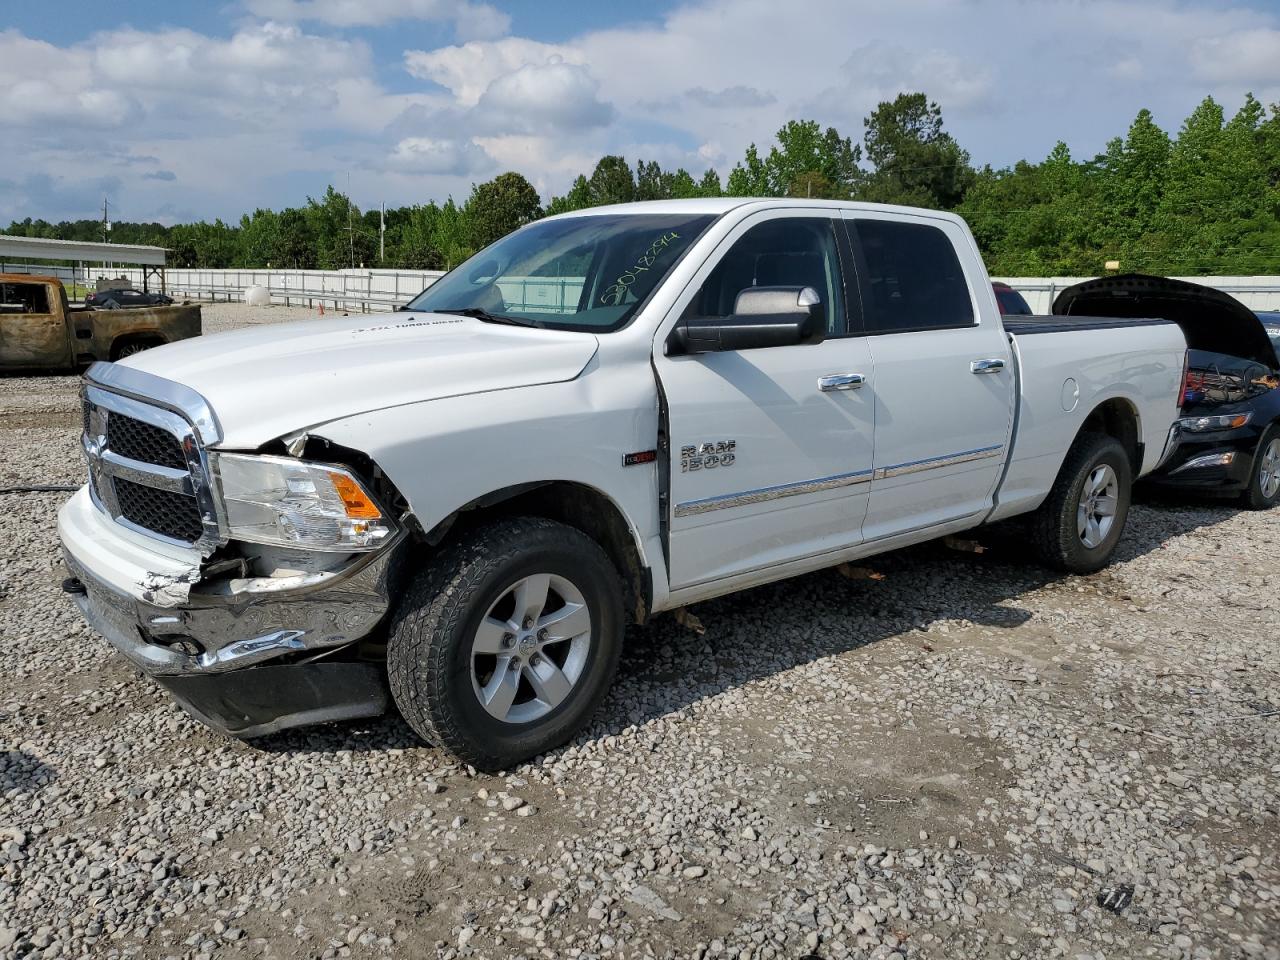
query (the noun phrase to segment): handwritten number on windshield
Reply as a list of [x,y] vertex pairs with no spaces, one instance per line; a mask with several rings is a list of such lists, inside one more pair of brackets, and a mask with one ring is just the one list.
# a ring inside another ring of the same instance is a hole
[[630,287],[641,274],[649,270],[672,241],[679,239],[680,235],[675,232],[670,232],[656,239],[635,264],[621,275],[605,291],[601,297],[601,303],[612,306],[622,303]]

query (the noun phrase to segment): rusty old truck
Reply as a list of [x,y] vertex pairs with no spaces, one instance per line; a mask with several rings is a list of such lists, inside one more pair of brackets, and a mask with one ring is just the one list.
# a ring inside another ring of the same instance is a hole
[[71,305],[62,282],[57,277],[0,273],[0,371],[78,368],[96,360],[116,360],[155,346],[198,336],[203,332],[200,306],[188,304],[121,310],[97,311]]

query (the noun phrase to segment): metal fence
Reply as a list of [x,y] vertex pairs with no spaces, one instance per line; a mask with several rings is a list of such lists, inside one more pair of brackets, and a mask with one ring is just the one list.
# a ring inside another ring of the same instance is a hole
[[19,274],[49,276],[57,277],[64,285],[69,286],[84,280],[83,273],[72,266],[56,266],[44,264],[16,263],[10,263],[0,262],[0,274]]
[[[176,296],[215,301],[242,301],[247,287],[266,286],[273,303],[314,307],[320,303],[330,308],[364,312],[390,310],[407,302],[444,274],[440,271],[345,270],[339,271],[290,270],[214,270],[175,268],[166,270],[167,289]],[[579,297],[583,278],[510,277],[499,282],[508,307],[527,312],[562,312]],[[1259,310],[1280,310],[1280,276],[1214,276],[1180,278],[1212,287],[1239,298],[1248,307]],[[54,267],[35,264],[0,264],[0,272],[52,274],[69,283],[92,286],[98,277],[124,277],[140,288],[143,271],[132,268],[92,268]],[[999,277],[1022,293],[1035,313],[1050,314],[1054,297],[1065,288],[1090,277]]]
[[[245,291],[252,286],[266,287],[274,304],[312,306],[322,305],[339,310],[365,312],[390,310],[405,303],[443,275],[443,271],[342,270],[336,271],[264,269],[256,270],[169,268],[165,274],[166,289],[172,296],[211,301],[243,301]],[[123,277],[140,287],[142,279],[141,270],[90,268],[84,271],[91,282],[100,277],[112,278]]]

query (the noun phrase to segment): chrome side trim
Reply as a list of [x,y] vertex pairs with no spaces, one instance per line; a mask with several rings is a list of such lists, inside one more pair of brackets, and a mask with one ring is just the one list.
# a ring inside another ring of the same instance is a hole
[[870,482],[873,475],[872,470],[866,470],[745,491],[737,493],[679,503],[675,506],[674,515],[678,518],[703,514],[717,510],[759,503],[786,497],[812,493]]
[[1004,443],[942,456],[913,461],[876,469],[874,479],[879,480],[931,470],[998,456],[1004,448]]

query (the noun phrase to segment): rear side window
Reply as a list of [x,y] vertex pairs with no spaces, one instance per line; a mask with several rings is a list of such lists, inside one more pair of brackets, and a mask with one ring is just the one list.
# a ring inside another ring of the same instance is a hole
[[9,283],[0,285],[0,313],[46,314],[50,313],[47,286],[43,284]]
[[973,326],[974,321],[973,307],[961,265],[951,242],[943,231],[930,225],[881,220],[859,219],[851,222],[852,238],[860,253],[859,285],[862,294],[866,330],[870,334]]

